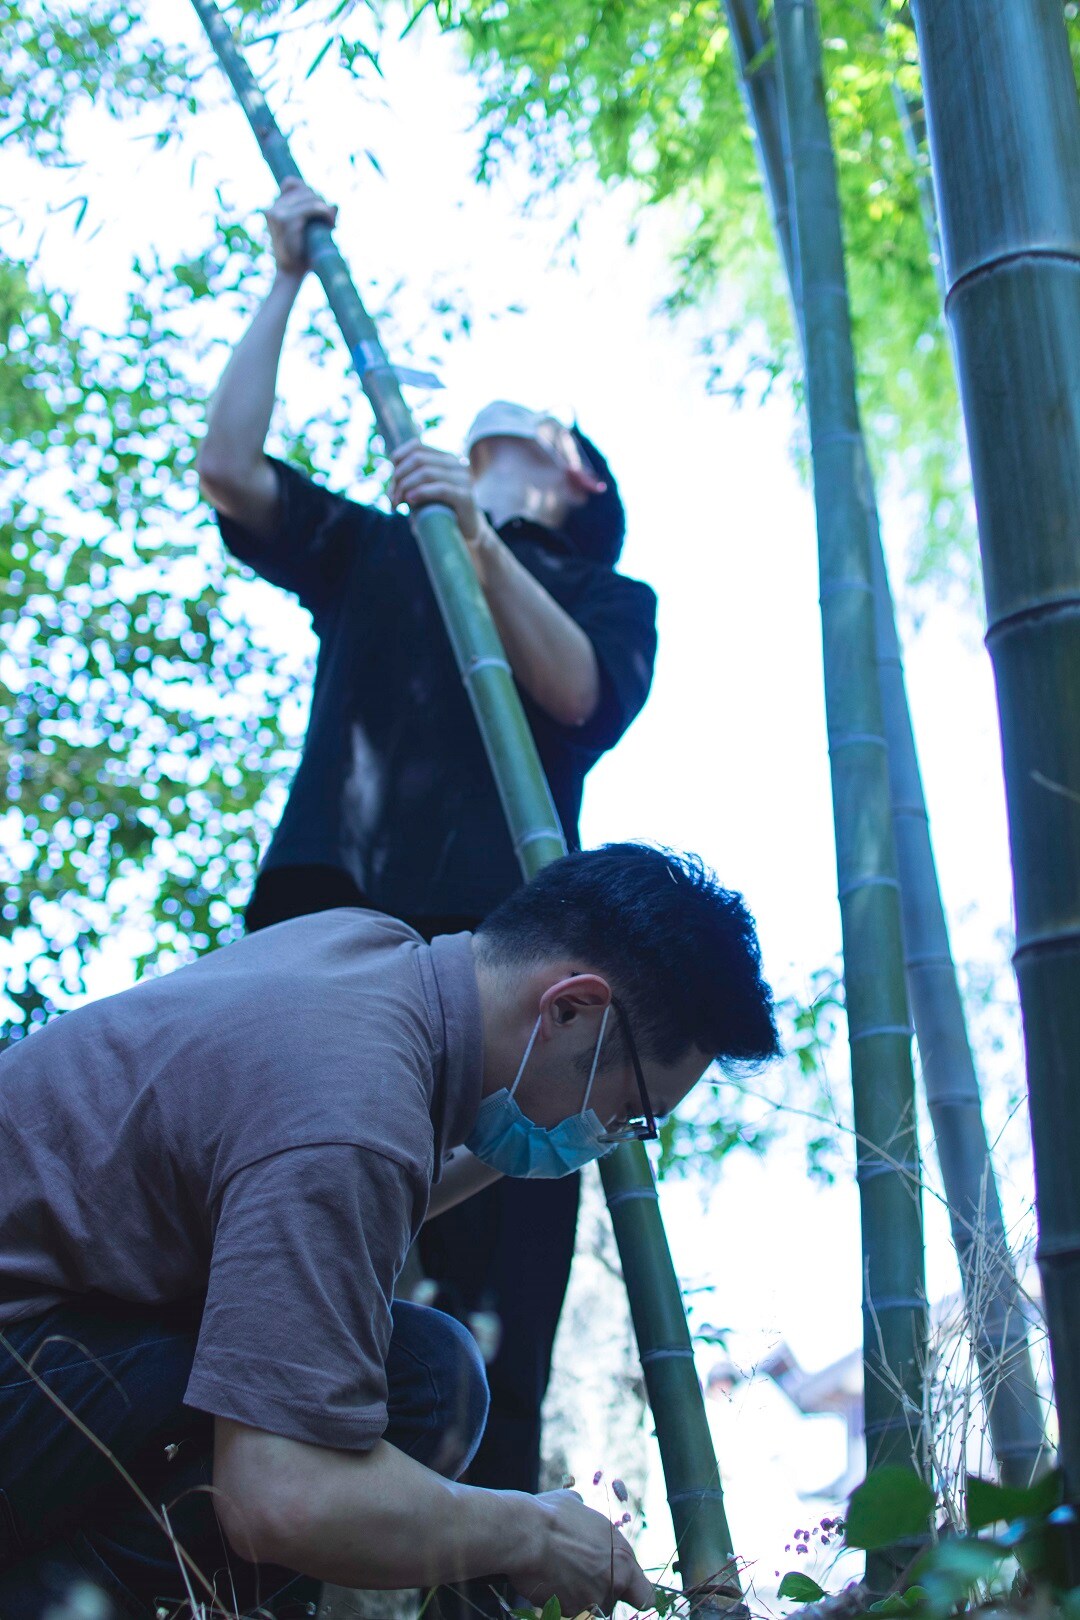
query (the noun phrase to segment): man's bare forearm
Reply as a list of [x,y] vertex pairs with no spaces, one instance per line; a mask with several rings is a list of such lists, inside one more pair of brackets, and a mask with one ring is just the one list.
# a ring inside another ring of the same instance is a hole
[[[436,1585],[528,1565],[536,1561],[541,1535],[541,1513],[535,1499],[521,1493],[495,1491],[459,1485],[438,1475],[382,1440],[368,1453],[331,1451],[217,1421],[214,1481],[219,1513],[235,1549],[243,1555],[249,1536],[260,1561],[273,1561],[315,1578],[350,1587],[399,1588]],[[251,1470],[287,1477],[288,1490],[268,1507],[243,1508],[252,1496]]]
[[651,1604],[654,1592],[624,1538],[605,1516],[583,1506],[575,1492],[559,1491],[538,1496],[466,1486],[444,1479],[383,1440],[363,1455],[308,1445],[216,1418],[213,1480],[216,1510],[233,1549],[243,1558],[274,1563],[349,1587],[410,1589],[502,1573],[531,1602],[542,1603],[555,1594],[568,1615],[598,1604],[607,1613],[620,1598],[641,1607]]
[[258,531],[272,520],[277,491],[274,472],[265,459],[264,446],[275,402],[278,366],[288,321],[302,278],[300,274],[278,271],[268,294],[231,357],[211,402],[206,435],[199,449],[197,464],[204,493],[222,510]]
[[600,699],[600,677],[595,651],[586,633],[512,553],[493,530],[479,542],[478,570],[486,597],[514,673],[521,686],[544,711],[566,726],[584,725],[594,715]]

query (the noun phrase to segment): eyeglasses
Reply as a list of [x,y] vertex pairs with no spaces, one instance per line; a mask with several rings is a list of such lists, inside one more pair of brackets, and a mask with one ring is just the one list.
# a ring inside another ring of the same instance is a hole
[[641,1115],[633,1115],[623,1124],[607,1128],[603,1140],[609,1143],[635,1140],[642,1141],[656,1140],[659,1134],[654,1114],[646,1087],[642,1067],[626,1013],[619,1001],[612,995],[611,1004],[615,1011],[626,1046],[629,1053],[641,1101]]

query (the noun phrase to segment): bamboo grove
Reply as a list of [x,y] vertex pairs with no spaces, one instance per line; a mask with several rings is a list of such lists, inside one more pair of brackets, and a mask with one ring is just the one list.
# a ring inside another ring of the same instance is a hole
[[[991,1439],[1003,1481],[1024,1485],[1049,1462],[1020,1289],[1011,1260],[935,865],[857,384],[859,328],[846,274],[834,111],[822,72],[822,27],[815,0],[727,0],[721,71],[738,73],[792,311],[810,431],[818,534],[824,663],[863,1243],[864,1387],[869,1467],[898,1460],[929,1469],[920,1434],[927,1332],[913,1034],[965,1293]],[[940,277],[970,449],[993,667],[998,690],[1016,903],[1017,951],[1040,1220],[1039,1252],[1068,1500],[1080,1499],[1080,1125],[1074,1076],[1080,1041],[1080,235],[1080,106],[1059,0],[911,0],[924,97],[897,79],[892,88],[910,155],[929,137],[934,187],[920,174],[921,249]],[[666,1475],[684,1587],[697,1591],[707,1612],[739,1606],[741,1594],[718,1468],[694,1367],[692,1345],[645,1152],[624,1146],[601,1167]],[[489,756],[524,875],[563,853],[562,834],[505,657],[450,512],[428,507],[413,526]],[[310,255],[388,449],[416,433],[395,374],[328,229],[309,227]],[[192,1],[277,179],[299,170],[212,0]],[[497,49],[490,8],[440,7],[441,20],[465,24],[479,56]],[[885,1590],[911,1550],[903,1545],[870,1556],[869,1583]],[[1080,1541],[1074,1533],[1072,1582],[1080,1582]],[[536,51],[551,53],[556,19]]]
[[[603,1162],[603,1182],[619,1246],[646,1383],[659,1437],[683,1583],[706,1612],[728,1610],[740,1595],[721,1487],[678,1284],[665,1237],[651,1168],[641,1143],[624,1143]],[[451,511],[430,505],[413,518],[413,529],[482,734],[523,875],[528,878],[566,850],[534,742],[496,630]],[[395,376],[328,227],[313,223],[307,229],[310,261],[326,292],[388,451],[418,435]],[[213,0],[192,0],[217,55],[231,81],[266,160],[278,181],[300,172]]]
[[[826,688],[864,1244],[864,1381],[869,1465],[921,1456],[919,1421],[926,1361],[926,1311],[909,1001],[918,1035],[928,1099],[983,1381],[985,1405],[1003,1478],[1020,1484],[1044,1460],[1041,1415],[981,1114],[979,1095],[938,887],[867,457],[859,425],[838,200],[820,59],[819,26],[812,0],[778,0],[775,10],[777,74],[766,25],[752,4],[729,0],[728,14],[802,342],[818,508]],[[607,1189],[625,1263],[642,1252],[623,1225],[652,1184],[638,1177]],[[632,1260],[628,1279],[647,1378],[657,1359],[670,1366],[671,1344],[651,1346],[642,1306],[653,1287]],[[887,1586],[903,1550],[871,1559],[871,1585]],[[662,1396],[653,1373],[649,1387],[656,1412],[678,1410]],[[666,1466],[671,1433],[657,1418]],[[923,199],[928,235],[935,229],[932,206]],[[680,1337],[670,1322],[660,1338]],[[726,1524],[719,1545],[730,1552]]]
[[[1075,1080],[1080,1037],[1080,582],[1080,109],[1061,9],[1049,0],[960,0],[945,8],[917,0],[913,8],[919,40],[944,256],[946,300],[969,439],[986,597],[989,647],[997,686],[1012,856],[1017,935],[1015,960],[1024,1026],[1040,1232],[1038,1253],[1053,1367],[1067,1499],[1080,1491],[1080,1120]],[[1080,1531],[1071,1531],[1072,1581],[1080,1580]]]
[[[1022,1487],[1045,1459],[1042,1413],[1026,1332],[1024,1306],[1012,1264],[982,1114],[980,1094],[938,880],[879,525],[872,473],[858,424],[858,485],[869,528],[869,562],[876,626],[876,654],[900,893],[907,989],[921,1063],[921,1071],[942,1174],[994,1450],[1004,1480]],[[770,30],[755,0],[726,0],[733,42],[800,336],[804,325],[798,294],[800,260],[792,224],[786,144],[792,116],[782,99]],[[826,173],[817,199],[820,219],[829,214],[834,236],[841,230],[837,189]],[[828,129],[821,72],[811,72],[821,161]],[[841,285],[834,294],[845,306],[837,318],[851,330],[846,291]],[[928,254],[937,244],[936,222],[928,216]]]

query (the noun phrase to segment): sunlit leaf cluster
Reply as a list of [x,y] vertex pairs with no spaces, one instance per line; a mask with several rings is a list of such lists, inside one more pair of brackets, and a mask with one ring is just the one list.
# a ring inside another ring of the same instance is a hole
[[657,1168],[659,1176],[693,1174],[707,1179],[720,1175],[729,1155],[740,1148],[760,1158],[795,1126],[805,1154],[807,1174],[820,1183],[830,1183],[854,1165],[855,1147],[846,1072],[839,1054],[844,1044],[843,990],[838,965],[814,973],[805,998],[787,996],[777,1007],[784,1061],[759,1071],[741,1071],[737,1065],[706,1080],[677,1112],[661,1123]]
[[[830,1540],[839,1533],[849,1549],[870,1551],[904,1542],[911,1558],[895,1588],[867,1605],[867,1612],[884,1620],[947,1620],[960,1613],[1036,1614],[1047,1619],[1075,1620],[1080,1611],[1080,1587],[1070,1586],[1071,1572],[1062,1533],[1076,1523],[1076,1509],[1062,1501],[1063,1481],[1060,1471],[1044,1472],[1028,1487],[1008,1487],[969,1474],[966,1485],[966,1523],[935,1522],[939,1502],[932,1486],[909,1466],[873,1467],[851,1496],[845,1519],[822,1519]],[[801,1604],[837,1601],[818,1582],[798,1569],[784,1573],[777,1596]]]
[[266,823],[266,789],[291,765],[296,739],[284,732],[281,711],[297,676],[250,626],[219,543],[199,508],[192,466],[202,400],[193,303],[234,283],[247,243],[227,234],[213,256],[175,266],[138,266],[122,331],[80,329],[64,296],[41,291],[18,262],[1,264],[4,447],[0,455],[0,722],[6,805],[0,851],[5,1033],[16,1034],[83,988],[86,968],[100,942],[125,923],[150,963],[205,948],[235,933],[237,902],[249,886]]
[[[93,103],[116,115],[151,113],[151,133],[192,118],[191,80],[153,35],[149,16],[103,2],[93,8],[20,8],[0,48],[0,78],[23,87],[2,133],[35,163],[68,169],[79,207],[56,226],[72,235],[71,276],[60,286],[44,286],[29,242],[22,258],[0,254],[0,774],[0,1045],[109,979],[110,959],[123,981],[135,969],[158,970],[232,938],[296,761],[310,687],[310,644],[266,625],[268,601],[227,556],[197,489],[193,455],[205,424],[207,395],[261,288],[266,243],[223,206],[185,259],[161,263],[148,240],[133,265],[117,264],[123,310],[108,326],[77,313],[83,143],[75,116]],[[274,425],[274,448],[304,469],[352,487],[373,469],[373,445],[341,345],[328,311],[321,309],[291,336],[320,382],[317,411],[284,408]],[[305,6],[243,5],[246,29],[273,52],[275,30],[309,18],[316,36],[332,0]],[[442,285],[415,340],[448,339],[470,321],[469,306]],[[387,321],[387,340],[406,358],[412,349]]]
[[44,163],[68,160],[67,133],[70,119],[89,101],[118,118],[134,107],[152,102],[163,110],[192,105],[189,69],[185,54],[160,42],[146,24],[142,7],[123,0],[92,0],[86,5],[47,5],[38,0],[0,0],[0,141],[19,144]]

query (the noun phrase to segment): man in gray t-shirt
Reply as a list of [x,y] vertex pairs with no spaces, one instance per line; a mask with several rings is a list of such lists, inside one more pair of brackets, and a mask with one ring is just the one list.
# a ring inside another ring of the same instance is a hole
[[497,909],[479,932],[423,941],[404,925],[358,908],[325,912],[270,927],[172,974],[68,1013],[0,1058],[0,1617],[35,1620],[77,1572],[97,1578],[126,1614],[149,1615],[217,1588],[235,1605],[301,1613],[319,1579],[364,1586],[418,1586],[500,1571],[527,1597],[559,1596],[564,1608],[649,1601],[651,1588],[622,1536],[568,1491],[538,1497],[453,1485],[478,1444],[487,1404],[482,1365],[465,1330],[439,1313],[393,1301],[394,1281],[421,1222],[499,1176],[565,1174],[627,1137],[655,1135],[654,1114],[674,1107],[714,1057],[768,1058],[777,1042],[752,924],[741,902],[696,866],[640,846],[618,845],[559,861]]

